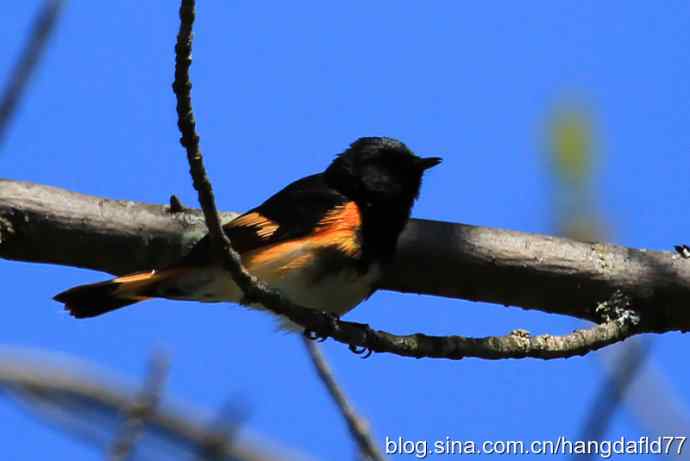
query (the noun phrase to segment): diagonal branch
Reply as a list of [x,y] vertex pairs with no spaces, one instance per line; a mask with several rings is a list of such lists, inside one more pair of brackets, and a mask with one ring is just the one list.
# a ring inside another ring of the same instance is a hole
[[340,412],[346,421],[349,430],[359,447],[361,452],[373,461],[384,461],[385,458],[377,447],[366,421],[359,416],[336,381],[332,371],[323,355],[314,341],[304,338],[303,340],[306,348],[319,377],[338,407]]
[[330,318],[323,313],[315,312],[292,303],[278,292],[269,288],[249,273],[242,265],[239,254],[232,248],[230,240],[223,230],[220,217],[216,207],[213,191],[203,161],[203,157],[199,145],[199,137],[196,131],[196,124],[191,105],[191,84],[189,76],[189,68],[191,64],[192,38],[192,27],[195,17],[195,0],[182,0],[180,8],[180,26],[176,47],[175,80],[172,86],[177,98],[178,127],[182,135],[180,141],[186,151],[194,186],[197,192],[211,240],[214,255],[219,259],[230,274],[233,280],[241,289],[247,302],[258,301],[267,308],[277,313],[281,314],[302,325],[312,325],[320,322],[322,327],[317,330],[322,331]]
[[186,151],[194,187],[197,191],[208,230],[211,235],[214,248],[213,255],[220,255],[222,249],[234,261],[235,265],[239,265],[239,257],[232,249],[227,238],[224,233],[216,206],[213,191],[203,163],[203,158],[199,144],[199,137],[196,131],[196,123],[191,104],[191,84],[189,72],[192,60],[192,27],[195,17],[195,0],[182,0],[179,12],[180,18],[180,27],[175,48],[175,78],[173,84],[173,89],[177,100],[178,128],[181,134],[180,142]]
[[45,48],[51,33],[53,30],[63,4],[63,0],[45,0],[33,23],[29,39],[13,71],[0,99],[0,143],[3,139],[8,124]]
[[[625,395],[639,371],[645,365],[650,349],[650,342],[630,341],[620,351],[620,357],[616,360],[614,373],[604,376],[604,384],[601,386],[591,404],[591,409],[586,416],[578,440],[603,440],[606,436],[616,412],[622,405]],[[574,455],[570,458],[574,461],[585,461],[595,459],[595,453]],[[656,398],[665,398],[658,395]]]

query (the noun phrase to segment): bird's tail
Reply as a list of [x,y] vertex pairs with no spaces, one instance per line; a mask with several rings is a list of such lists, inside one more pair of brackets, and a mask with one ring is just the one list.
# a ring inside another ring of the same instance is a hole
[[155,295],[156,288],[159,283],[174,274],[174,269],[160,272],[153,271],[131,274],[108,281],[91,284],[77,286],[56,295],[53,299],[64,304],[67,311],[76,318],[85,318],[97,316],[125,306],[149,299]]

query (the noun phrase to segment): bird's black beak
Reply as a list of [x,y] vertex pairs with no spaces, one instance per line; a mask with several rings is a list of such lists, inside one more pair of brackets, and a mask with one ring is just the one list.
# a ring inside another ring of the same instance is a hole
[[429,157],[425,158],[420,158],[418,162],[418,164],[422,170],[426,170],[435,166],[441,163],[442,159],[439,157]]

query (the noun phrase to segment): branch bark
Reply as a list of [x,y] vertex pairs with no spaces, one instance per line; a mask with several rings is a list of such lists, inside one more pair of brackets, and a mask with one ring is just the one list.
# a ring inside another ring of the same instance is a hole
[[[386,273],[380,289],[465,299],[521,307],[597,321],[595,306],[618,289],[625,293],[640,316],[640,332],[689,331],[690,324],[690,261],[674,253],[641,250],[601,243],[589,243],[548,236],[444,222],[412,219],[401,237],[398,256]],[[80,194],[52,187],[24,182],[0,180],[0,257],[13,260],[57,264],[94,269],[118,275],[165,266],[181,258],[206,232],[203,215],[197,210],[186,209],[173,213],[168,206],[113,200]],[[237,213],[220,213],[224,221],[232,219]]]

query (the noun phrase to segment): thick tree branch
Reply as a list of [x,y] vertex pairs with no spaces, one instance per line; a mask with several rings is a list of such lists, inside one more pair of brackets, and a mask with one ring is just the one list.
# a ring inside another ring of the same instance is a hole
[[[382,289],[474,300],[568,315],[594,321],[598,320],[593,307],[619,289],[631,298],[632,306],[641,314],[640,330],[649,332],[687,331],[690,326],[690,261],[672,252],[647,251],[600,243],[587,243],[549,236],[443,222],[413,219],[403,233],[395,263],[386,272]],[[118,275],[165,266],[181,258],[207,231],[200,211],[186,209],[172,214],[169,207],[99,198],[52,187],[23,182],[0,180],[0,257],[20,261],[50,263],[98,270]],[[222,213],[223,221],[231,220],[237,213]]]
[[[688,329],[688,312],[682,300],[688,291],[688,261],[670,253],[645,252],[600,244],[589,244],[550,237],[429,221],[413,221],[403,235],[399,258],[387,275],[385,288],[403,287],[408,291],[459,297],[467,292],[461,290],[475,280],[477,288],[470,299],[478,299],[476,293],[483,289],[490,295],[484,300],[515,304],[596,320],[600,319],[593,308],[606,291],[625,287],[633,305],[643,316],[666,319],[662,331]],[[177,259],[205,233],[203,220],[198,211],[170,212],[168,207],[105,200],[27,183],[0,181],[0,257],[28,261],[57,263],[121,273],[162,266]],[[636,326],[615,321],[563,337],[514,334],[496,338],[433,337],[424,335],[396,336],[383,332],[367,333],[360,325],[342,322],[335,336],[352,344],[373,346],[372,350],[409,356],[460,358],[470,356],[486,358],[523,357],[555,358],[582,354],[622,339],[634,331],[652,331],[650,322]],[[521,292],[513,291],[509,274],[525,282]],[[549,306],[531,305],[524,300],[553,301]],[[584,300],[579,311],[572,308],[572,297]],[[656,296],[662,313],[657,313],[654,306]],[[637,299],[629,293],[650,293]],[[668,301],[676,304],[672,310],[663,303]],[[669,269],[657,274],[659,266]],[[570,291],[557,291],[569,285]],[[679,298],[668,295],[679,292]]]
[[[24,261],[47,262],[93,268],[118,273],[163,266],[180,257],[190,245],[204,234],[204,223],[198,212],[184,211],[173,213],[166,207],[105,200],[27,183],[0,181],[0,256]],[[350,322],[337,322],[337,330],[330,332],[336,339],[380,352],[389,352],[406,356],[460,358],[470,356],[486,358],[527,357],[552,358],[579,355],[620,340],[634,332],[631,324],[615,321],[563,337],[514,335],[484,338],[440,337],[421,335],[397,336],[382,332],[373,332]],[[453,267],[438,265],[439,277],[432,285],[423,285],[431,279],[422,275],[428,262],[422,259],[418,265],[421,284],[416,291],[440,289],[438,294],[447,294],[454,289],[452,285],[442,286],[442,273],[455,273]],[[403,239],[403,245],[413,241],[433,248],[432,241],[439,242],[433,227],[439,225],[445,227],[451,224],[423,221],[415,224],[432,226],[432,232],[424,233],[432,242],[407,238]],[[309,310],[301,310],[296,322],[324,322],[322,314]],[[566,246],[583,244],[547,237],[522,234],[523,239],[562,241]],[[547,277],[533,285],[527,285],[522,289],[539,293],[551,279]],[[585,306],[578,316],[600,320],[594,309]],[[538,270],[532,255],[523,262],[525,269],[530,265]],[[577,293],[562,293],[561,303],[566,302]],[[445,253],[457,252],[461,247],[451,247]],[[500,247],[495,247],[497,261],[501,255]],[[513,256],[509,254],[505,259],[514,265]],[[411,276],[408,265],[402,276]],[[634,325],[634,331],[645,331],[641,326]],[[333,325],[327,324],[315,329],[328,329]],[[445,282],[456,283],[455,276]],[[571,266],[571,273],[575,273],[576,266]],[[486,228],[487,232],[500,232]],[[588,279],[582,278],[584,286]],[[414,282],[414,276],[407,283]],[[387,280],[393,279],[388,273]]]

